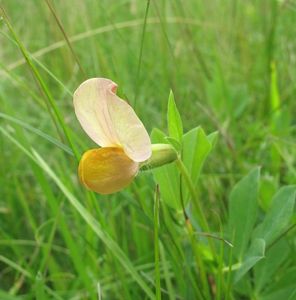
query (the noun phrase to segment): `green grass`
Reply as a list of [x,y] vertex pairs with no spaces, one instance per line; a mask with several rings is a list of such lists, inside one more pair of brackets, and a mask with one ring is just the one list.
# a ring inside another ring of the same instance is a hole
[[[295,259],[296,106],[296,39],[296,2],[287,0],[237,1],[174,0],[170,1],[103,1],[2,0],[0,26],[0,290],[0,299],[203,299],[247,299],[260,300],[295,299],[296,264]],[[128,189],[106,197],[86,191],[80,184],[77,175],[78,162],[83,152],[96,146],[82,130],[74,114],[71,95],[81,82],[90,77],[107,77],[118,83],[120,95],[129,101],[155,141],[169,142],[179,150],[180,157],[177,162],[160,168],[141,172]]]

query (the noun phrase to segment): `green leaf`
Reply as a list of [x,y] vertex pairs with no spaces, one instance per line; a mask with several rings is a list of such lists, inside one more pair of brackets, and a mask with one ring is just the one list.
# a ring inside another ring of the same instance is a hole
[[286,288],[274,291],[273,293],[266,295],[263,296],[257,299],[261,300],[277,300],[281,299],[294,300],[296,299],[296,290],[295,286],[291,285]]
[[270,176],[266,176],[262,178],[261,177],[260,187],[259,204],[265,213],[266,212],[270,209],[271,204],[273,195],[275,194],[278,189],[278,185],[277,180],[274,180],[274,178]]
[[167,119],[169,136],[175,139],[180,142],[182,141],[183,131],[183,127],[181,118],[175,102],[173,93],[171,90],[170,93],[168,103]]
[[176,151],[179,152],[181,151],[181,147],[182,147],[180,143],[176,139],[169,137],[165,137],[166,141],[173,146]]
[[276,300],[281,299],[286,300],[295,300],[296,296],[295,290],[296,291],[295,285],[296,279],[296,268],[294,267],[289,270],[286,269],[285,271],[279,279],[271,285],[269,289],[266,290],[264,294],[259,296],[258,299],[261,300]]
[[[152,169],[152,172],[155,180],[159,185],[160,190],[161,198],[168,206],[177,210],[182,210],[182,206],[180,200],[180,177],[179,172],[175,164],[171,163],[172,164],[165,165],[158,168]],[[161,131],[157,129],[153,129],[151,135],[151,139],[153,143],[166,143],[165,134]]]
[[269,283],[273,284],[274,280],[273,274],[274,275],[278,269],[283,263],[289,254],[290,250],[289,243],[285,240],[281,240],[269,249],[266,254],[266,258],[258,263],[255,268],[255,273],[254,271],[255,278],[254,282],[255,284],[255,288],[258,293],[262,290],[265,289],[268,284]]
[[271,71],[270,90],[270,101],[271,111],[277,111],[280,106],[280,97],[278,88],[277,73],[276,66],[274,62],[272,62],[271,65]]
[[271,206],[262,223],[256,228],[254,235],[255,238],[263,238],[266,242],[267,246],[276,238],[281,234],[288,225],[292,217],[296,194],[296,186],[285,186],[280,189],[275,195],[272,200]]
[[1,112],[0,113],[0,118],[2,118],[4,119],[20,126],[24,129],[34,133],[39,136],[46,140],[65,151],[67,153],[71,155],[74,155],[72,151],[69,147],[62,143],[58,140],[47,134],[37,128],[34,127],[23,121]]
[[[209,136],[206,135],[201,127],[196,127],[183,135],[182,142],[182,160],[192,180],[194,185],[197,185],[198,179],[204,162],[212,148],[212,143],[215,142],[217,134],[215,133]],[[180,177],[179,172],[175,164],[171,164],[152,170],[155,180],[159,184],[162,198],[165,203],[171,207],[178,210],[182,210],[180,190]],[[166,143],[167,141],[176,143],[175,144],[178,148],[178,142],[173,138],[167,138],[164,133],[157,129],[152,130],[151,138],[153,143]],[[185,206],[191,198],[186,183],[182,180],[182,192],[184,204]]]
[[232,242],[234,246],[233,252],[236,257],[241,260],[248,245],[254,225],[256,221],[257,212],[258,206],[257,202],[259,183],[260,174],[260,170],[261,169],[257,168],[253,170],[246,176],[237,183],[231,192],[229,202],[229,223],[230,235],[234,237]]
[[[193,183],[196,187],[198,180],[199,176],[203,165],[208,155],[212,148],[212,145],[208,138],[201,127],[196,127],[188,132],[183,136],[182,157],[183,162],[187,169],[191,177]],[[184,181],[182,179],[182,189],[184,200],[185,205],[188,203],[190,196],[189,192]]]
[[265,248],[265,241],[262,239],[256,239],[252,244],[248,251],[247,251],[239,269],[237,270],[235,274],[234,281],[237,282],[257,263],[262,259],[264,258]]
[[216,131],[212,133],[207,136],[208,141],[211,143],[212,147],[213,148],[214,148],[217,142],[219,133],[220,132]]

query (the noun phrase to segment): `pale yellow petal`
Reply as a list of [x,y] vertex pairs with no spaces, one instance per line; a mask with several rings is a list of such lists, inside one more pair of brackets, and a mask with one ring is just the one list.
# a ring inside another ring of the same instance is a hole
[[73,101],[76,115],[82,127],[92,140],[99,145],[105,147],[118,145],[118,139],[114,131],[107,105],[107,92],[116,89],[116,84],[111,81],[112,80],[101,78],[92,78],[82,83],[77,89],[74,94]]
[[101,78],[94,78],[88,80],[81,84],[74,94],[74,106],[77,117],[86,133],[99,145],[104,147],[117,146],[121,146],[126,154],[133,160],[137,162],[141,162],[147,160],[151,155],[151,144],[149,136],[144,126],[130,105],[116,95],[117,85],[109,79]]
[[113,89],[108,91],[108,107],[110,115],[114,130],[121,146],[126,154],[133,160],[137,162],[142,162],[148,159],[151,155],[151,143],[150,138],[144,126],[140,120],[137,116],[132,107],[125,101],[118,97]]
[[109,194],[117,192],[130,184],[138,172],[139,165],[127,156],[122,149],[118,148],[107,147],[105,148],[93,149],[84,153],[80,161],[78,171],[81,182],[89,189],[101,194]]

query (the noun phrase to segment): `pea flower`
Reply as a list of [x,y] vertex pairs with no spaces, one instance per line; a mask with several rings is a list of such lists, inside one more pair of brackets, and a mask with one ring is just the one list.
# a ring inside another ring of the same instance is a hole
[[79,164],[78,171],[81,182],[89,189],[102,194],[108,194],[116,192],[129,185],[138,172],[141,163],[149,159],[152,152],[150,138],[144,126],[130,105],[116,95],[117,85],[109,79],[101,78],[93,78],[82,83],[75,92],[73,101],[76,115],[83,129],[92,140],[103,148],[92,149],[85,152],[82,157]]
[[75,92],[73,101],[76,115],[83,129],[92,140],[102,148],[90,149],[84,153],[80,161],[78,169],[79,178],[83,185],[89,189],[101,194],[108,194],[116,192],[129,185],[137,174],[140,168],[146,169],[157,167],[173,161],[177,158],[177,154],[170,145],[164,144],[156,144],[152,145],[148,134],[144,126],[130,105],[116,95],[117,85],[113,81],[103,78],[92,78],[82,83]]

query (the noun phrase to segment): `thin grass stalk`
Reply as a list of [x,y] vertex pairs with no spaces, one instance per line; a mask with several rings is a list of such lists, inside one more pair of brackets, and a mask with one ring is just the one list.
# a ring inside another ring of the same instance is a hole
[[160,261],[159,252],[159,239],[158,235],[159,221],[159,202],[160,196],[159,191],[159,187],[157,184],[155,192],[154,207],[154,245],[155,265],[155,276],[156,296],[156,300],[161,300],[161,287],[160,276],[159,259]]
[[139,79],[142,61],[143,49],[144,42],[146,29],[148,15],[150,4],[150,0],[147,0],[147,2],[144,19],[142,34],[141,38],[140,51],[139,56],[137,69],[135,81],[134,104],[134,108],[136,111],[137,100],[139,85]]
[[78,57],[75,52],[64,28],[62,23],[57,14],[50,0],[45,0],[45,1],[51,12],[59,28],[62,33],[65,40],[70,50],[72,55],[76,62],[85,80],[87,77],[86,73],[84,70],[82,66]]
[[192,198],[192,200],[197,212],[201,228],[206,232],[210,232],[209,226],[206,218],[199,202],[199,200],[192,181],[188,172],[185,166],[180,157],[175,161],[180,172],[184,178]]

